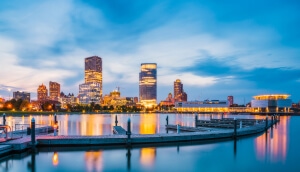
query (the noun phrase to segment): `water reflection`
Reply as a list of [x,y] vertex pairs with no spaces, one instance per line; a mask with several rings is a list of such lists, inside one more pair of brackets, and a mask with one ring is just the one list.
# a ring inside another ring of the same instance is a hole
[[277,162],[285,162],[286,158],[287,150],[288,138],[287,140],[289,122],[291,117],[283,116],[282,115],[281,119],[280,123],[279,123],[267,131],[270,133],[266,133],[262,135],[255,139],[256,156],[258,160],[263,161],[268,160],[266,161]]
[[140,161],[142,165],[146,167],[150,167],[153,166],[155,160],[156,154],[156,148],[141,148],[140,153]]
[[92,152],[86,152],[84,158],[85,156],[86,170],[87,171],[102,171],[103,167],[103,165],[102,152],[100,151],[94,151]]
[[140,123],[139,121],[140,129],[140,134],[155,134],[156,132],[157,118],[155,114],[141,114],[140,117]]
[[59,164],[58,153],[56,152],[55,151],[52,157],[52,162],[53,166],[57,166]]

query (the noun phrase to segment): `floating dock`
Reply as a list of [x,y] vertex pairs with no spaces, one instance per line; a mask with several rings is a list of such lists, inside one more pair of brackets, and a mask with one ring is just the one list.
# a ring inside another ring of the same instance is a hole
[[[145,144],[162,143],[181,142],[204,141],[208,140],[229,139],[234,139],[238,137],[260,133],[265,131],[279,120],[272,118],[272,120],[243,120],[239,119],[235,120],[233,119],[213,120],[202,122],[204,121],[196,120],[195,123],[198,126],[204,124],[211,125],[209,126],[215,128],[220,127],[217,129],[206,128],[200,127],[186,127],[180,126],[181,130],[190,131],[188,132],[177,133],[149,134],[145,135],[139,134],[133,134],[127,135],[126,130],[119,126],[114,126],[113,129],[114,134],[110,135],[94,136],[60,136],[40,135],[36,135],[35,143],[38,147],[67,146],[67,147],[74,146],[119,146],[130,145]],[[32,147],[31,140],[30,136],[26,136],[21,138],[7,141],[3,143],[0,143],[1,148],[0,150],[5,153],[14,151],[17,152],[28,149]],[[166,129],[174,129],[175,125],[166,125]],[[240,125],[239,121],[243,121],[244,125]],[[225,125],[229,126],[224,128]],[[233,124],[233,129],[231,127]]]

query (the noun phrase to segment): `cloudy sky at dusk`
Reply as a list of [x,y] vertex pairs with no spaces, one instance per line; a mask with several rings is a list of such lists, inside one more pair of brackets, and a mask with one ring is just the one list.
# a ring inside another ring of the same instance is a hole
[[300,2],[296,0],[276,0],[270,1],[252,0],[247,2],[238,0],[222,2],[180,0],[176,1],[112,0],[107,1],[53,0],[44,1],[22,0],[0,0],[0,95],[6,99],[11,96],[13,91],[28,91],[32,93],[32,98],[36,99],[36,88],[43,83],[48,86],[49,81],[55,81],[60,83],[62,92],[78,94],[78,85],[84,82],[84,58],[95,55],[100,56],[103,62],[103,93],[107,94],[119,85],[122,96],[138,96],[138,76],[141,63],[158,63],[158,100],[166,99],[168,93],[173,91],[173,82],[177,79],[181,79],[189,100],[218,99],[225,99],[229,95],[233,95],[237,103],[249,102],[254,95],[260,94],[283,93],[291,94],[294,102],[300,101],[300,31]]

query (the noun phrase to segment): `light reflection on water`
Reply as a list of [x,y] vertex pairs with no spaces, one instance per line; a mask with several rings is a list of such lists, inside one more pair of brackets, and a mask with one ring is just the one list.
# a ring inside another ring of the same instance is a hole
[[[4,164],[8,164],[6,171],[24,171],[24,161],[36,166],[26,169],[30,172],[32,168],[38,171],[63,171],[67,170],[76,171],[126,171],[130,170],[137,171],[161,171],[165,170],[174,171],[237,171],[244,170],[251,171],[259,169],[269,171],[296,171],[300,169],[296,160],[300,152],[295,147],[300,145],[300,141],[295,130],[299,131],[298,124],[300,121],[300,117],[294,116],[295,117],[282,116],[280,123],[267,131],[269,132],[245,138],[240,138],[236,141],[231,140],[227,141],[212,143],[202,143],[184,144],[180,143],[164,147],[152,145],[140,148],[97,149],[89,150],[82,149],[75,151],[55,151],[41,152],[33,155],[38,157],[34,159],[31,155],[18,159],[9,158],[5,160],[0,161],[0,170],[6,168]],[[112,127],[114,124],[115,115],[59,115],[58,117],[61,135],[96,135],[111,134]],[[119,125],[126,129],[127,125],[127,120],[130,116],[132,123],[131,127],[135,133],[146,134],[165,133],[164,125],[167,114],[118,114]],[[169,123],[190,126],[194,125],[195,114],[169,114]],[[38,116],[39,122],[47,124],[51,122],[53,116]],[[250,118],[261,119],[265,116],[241,116],[234,116],[240,118]],[[13,119],[16,121],[29,121],[26,116]],[[210,119],[210,115],[199,115],[199,119]],[[220,118],[220,115],[214,115],[213,118]],[[35,163],[31,163],[32,160],[38,161]],[[235,117],[230,115],[225,116],[226,117]],[[294,148],[292,151],[290,147]]]
[[257,158],[261,161],[281,162],[285,162],[286,159],[288,138],[288,129],[290,118],[291,117],[286,116],[282,116],[279,124],[274,126],[270,129],[269,128],[269,132],[263,134],[255,139],[256,152]]

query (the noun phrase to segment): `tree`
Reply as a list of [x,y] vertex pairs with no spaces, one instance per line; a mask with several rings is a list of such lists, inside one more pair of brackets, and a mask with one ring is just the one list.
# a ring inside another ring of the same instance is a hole
[[19,110],[24,111],[29,109],[29,108],[28,105],[29,107],[29,102],[27,100],[23,100],[19,108]]

